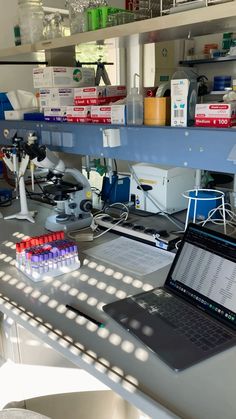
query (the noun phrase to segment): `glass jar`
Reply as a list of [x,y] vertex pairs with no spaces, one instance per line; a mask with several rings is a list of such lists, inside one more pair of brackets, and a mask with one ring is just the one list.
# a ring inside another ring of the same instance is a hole
[[50,39],[62,37],[64,35],[63,20],[62,16],[58,13],[55,13],[45,16],[44,23],[44,39]]
[[66,6],[68,7],[69,13],[69,18],[71,34],[79,33],[82,32],[86,32],[88,29],[87,15],[86,10],[90,7],[91,3],[90,0],[66,0]]
[[18,0],[18,7],[19,19],[21,38],[21,44],[33,43],[39,41],[43,39],[43,27],[44,17],[43,4],[41,0]]

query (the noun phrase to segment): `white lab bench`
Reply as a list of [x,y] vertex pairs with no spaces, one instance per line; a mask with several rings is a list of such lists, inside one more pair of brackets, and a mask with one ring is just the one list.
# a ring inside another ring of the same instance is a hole
[[[102,306],[109,302],[162,284],[168,268],[166,268],[144,277],[136,277],[115,267],[82,254],[83,246],[79,250],[82,266],[78,271],[41,282],[34,283],[14,267],[15,247],[16,242],[21,240],[20,235],[36,235],[45,233],[43,226],[46,214],[49,210],[37,204],[29,204],[32,209],[37,208],[38,212],[35,225],[25,221],[0,219],[1,242],[0,247],[0,310],[57,351],[67,359],[91,374],[132,404],[155,419],[179,417],[189,419],[235,419],[236,411],[235,385],[236,365],[236,348],[232,348],[182,372],[174,372],[140,342],[120,327],[102,311]],[[105,322],[105,328],[99,329],[92,323],[67,311],[65,307],[66,303],[73,305],[97,319]],[[109,233],[93,243],[86,243],[86,247],[99,244],[103,240],[111,240],[117,237]],[[8,213],[13,210],[10,206]]]

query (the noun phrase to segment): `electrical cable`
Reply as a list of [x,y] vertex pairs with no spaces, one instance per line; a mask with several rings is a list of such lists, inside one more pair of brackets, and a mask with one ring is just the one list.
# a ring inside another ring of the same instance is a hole
[[[112,218],[115,220],[117,219],[117,222],[115,223],[110,227],[109,228],[93,238],[96,239],[102,236],[114,228],[114,227],[122,222],[127,220],[129,215],[129,209],[125,204],[120,202],[116,202],[107,206],[105,210],[112,207],[117,207],[117,205],[121,206],[125,211],[121,212],[121,213],[118,218]],[[107,213],[99,212],[93,217],[93,222],[95,223],[97,218],[103,219],[101,218],[107,217]]]
[[[223,206],[222,204],[217,207],[210,210],[206,219],[196,222],[196,224],[204,226],[207,224],[205,223],[211,222],[212,224],[224,226],[224,216],[223,212],[225,211],[225,218],[226,226],[228,226],[233,229],[232,230],[231,232],[226,232],[229,236],[234,234],[236,230],[236,215],[233,210],[232,212],[232,207],[230,203],[225,203]],[[215,215],[216,211],[220,213],[221,218],[211,218]],[[184,233],[184,231],[175,231],[174,234],[179,234]],[[178,245],[179,241],[175,244]],[[179,247],[174,246],[177,248]]]
[[[91,225],[82,229],[72,231],[67,233],[68,237],[75,240],[80,237],[80,233],[86,230],[90,229],[94,232],[98,230],[99,226],[96,223],[96,219],[100,218],[101,219],[108,216],[108,214],[102,210],[95,213],[97,214],[92,215],[92,220]],[[120,202],[116,202],[107,206],[105,210],[106,210],[111,207],[114,207],[118,205],[122,207],[123,211],[120,214],[118,218],[114,218],[112,219],[117,220],[117,222],[107,229],[99,234],[95,236],[93,236],[93,239],[96,239],[102,236],[114,228],[115,226],[128,219],[129,211],[128,207],[124,204]]]
[[120,220],[119,220],[106,230],[99,234],[100,235],[94,236],[94,239],[96,239],[102,236],[107,233],[111,230],[116,226],[122,222],[127,220],[127,218],[126,217],[122,218],[122,216]]
[[137,210],[132,208],[134,207],[131,207],[130,210],[130,214],[137,215],[140,217],[145,218],[151,217],[159,214],[159,211],[155,213],[150,213],[142,214],[141,211],[143,210]]
[[12,203],[13,197],[12,199],[8,199],[4,201],[0,201],[0,206],[1,208],[8,207],[12,205]]
[[[34,177],[35,184],[38,186],[41,191],[42,192],[33,192],[28,190],[26,185],[28,184],[26,183],[25,187],[27,195],[28,198],[32,200],[45,202],[49,204],[50,205],[55,205],[54,201],[50,198],[48,193],[45,193],[42,187],[39,182],[37,177]],[[41,181],[41,183],[43,182],[43,178],[40,177]],[[41,199],[38,198],[41,197]],[[36,199],[37,198],[39,199]]]
[[99,188],[95,187],[94,188],[92,185],[91,190],[98,195],[102,192],[101,191]]
[[125,215],[128,219],[129,212],[129,208],[123,203],[119,202],[115,202],[115,203],[110,204],[107,206],[106,206],[105,210],[98,211],[93,217],[94,222],[97,218],[102,218],[106,216],[106,218],[108,214],[106,211],[110,208],[115,208],[120,209],[116,207],[119,206],[121,206],[124,211],[118,216],[120,217],[113,217],[113,219],[118,220]]
[[182,240],[178,240],[175,244],[175,248],[177,251]]
[[[206,219],[198,222],[197,224],[204,226],[206,225],[206,223],[210,221],[212,223],[216,225],[224,225],[224,213],[222,212],[225,212],[225,219],[226,226],[230,226],[233,230],[229,233],[226,234],[231,235],[236,231],[236,214],[232,211],[232,207],[229,203],[225,203],[223,206],[222,204],[215,208],[210,210]],[[212,218],[218,210],[219,214],[220,213],[221,218]],[[227,215],[228,218],[226,218]]]

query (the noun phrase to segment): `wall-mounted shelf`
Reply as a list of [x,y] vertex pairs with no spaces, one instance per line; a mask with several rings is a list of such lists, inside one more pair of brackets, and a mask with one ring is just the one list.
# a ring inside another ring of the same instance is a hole
[[[99,157],[109,157],[121,160],[155,163],[166,165],[204,169],[229,173],[236,173],[236,165],[231,161],[227,160],[229,154],[236,142],[236,134],[234,129],[195,128],[151,127],[144,126],[136,127],[117,127],[109,125],[91,124],[57,123],[18,121],[0,121],[0,143],[5,145],[10,143],[2,137],[4,129],[17,129],[19,135],[24,136],[30,131],[35,131],[43,143],[55,150],[63,151],[69,153],[94,156]],[[103,148],[103,130],[107,128],[120,128],[121,146],[112,148]]]
[[13,61],[6,61],[0,60],[0,66],[3,65],[48,65],[48,62],[46,61],[17,61],[19,60]]
[[209,64],[234,61],[236,60],[236,56],[225,56],[223,57],[211,58],[207,59],[193,60],[185,60],[179,61],[180,66],[181,65],[188,66],[192,66],[202,64]]
[[0,51],[0,59],[4,58],[5,57],[14,57],[19,55],[28,54],[34,52],[34,46],[31,44],[24,44],[26,45],[22,45],[8,48],[2,49]]
[[83,43],[91,42],[95,42],[112,38],[119,38],[121,43],[126,42],[127,38],[133,35],[138,35],[136,41],[141,44],[169,40],[187,38],[190,30],[192,36],[204,35],[213,33],[217,33],[225,31],[233,31],[235,28],[236,4],[235,0],[231,2],[206,7],[168,15],[107,28],[89,32],[76,34],[66,37],[50,40],[38,42],[32,45],[24,45],[0,50],[0,57],[14,56],[20,54],[67,47]]

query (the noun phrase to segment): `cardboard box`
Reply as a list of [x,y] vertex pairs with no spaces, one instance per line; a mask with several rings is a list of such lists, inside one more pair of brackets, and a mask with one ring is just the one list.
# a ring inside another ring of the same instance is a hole
[[188,98],[190,83],[188,79],[175,79],[171,81],[171,126],[179,126],[186,127],[188,123]]
[[33,68],[33,83],[35,88],[54,87],[65,87],[88,86],[93,86],[95,83],[95,71],[93,68],[89,68],[83,67],[84,68],[68,67],[46,67],[42,68]]
[[106,98],[105,99],[106,91],[106,87],[104,86],[91,86],[89,87],[85,87],[75,88],[74,91],[74,104],[77,105],[96,105],[101,102],[102,98],[105,102]]
[[113,104],[115,105],[105,106],[91,106],[91,119],[93,123],[107,123],[112,124],[125,125],[126,122],[125,105],[117,105]]
[[74,94],[74,105],[97,105],[108,104],[117,101],[126,97],[126,86],[99,86],[79,88],[75,89]]
[[44,108],[44,118],[46,121],[57,122],[66,122],[67,120],[66,114],[67,108],[65,107],[61,107],[53,108],[48,107]]
[[109,86],[106,86],[106,96],[111,97],[126,97],[127,93],[127,90],[125,85],[119,85],[115,86],[111,85],[107,85]]
[[39,91],[39,98],[40,108],[42,109],[45,107],[53,108],[73,105],[74,101],[74,88],[66,88],[62,87],[64,88],[40,88]]
[[196,105],[195,114],[195,126],[206,127],[213,127],[222,128],[231,127],[236,125],[236,102],[229,103],[221,103],[199,104]]
[[90,123],[91,121],[91,107],[89,106],[68,106],[66,111],[67,119],[68,122],[73,122]]

